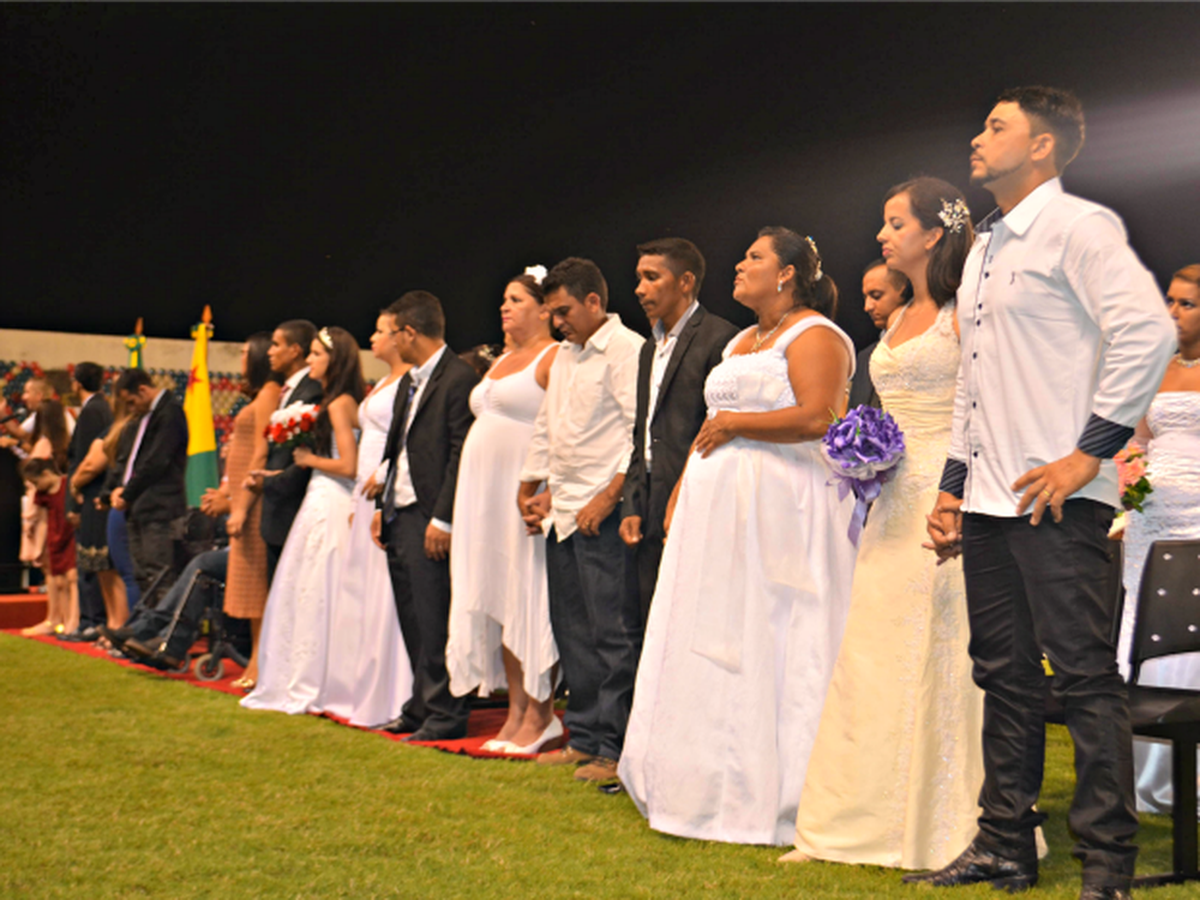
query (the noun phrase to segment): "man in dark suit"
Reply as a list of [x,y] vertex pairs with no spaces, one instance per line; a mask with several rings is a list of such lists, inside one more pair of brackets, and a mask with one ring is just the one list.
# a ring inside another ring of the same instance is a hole
[[381,466],[387,466],[371,531],[378,544],[386,550],[400,626],[414,674],[413,692],[400,717],[385,727],[395,733],[413,732],[407,741],[454,739],[466,736],[468,700],[451,695],[445,662],[450,596],[449,556],[455,491],[461,448],[473,418],[468,398],[479,377],[474,369],[451,352],[444,342],[445,319],[439,299],[425,290],[406,293],[386,310],[394,319],[393,339],[402,359],[413,367],[399,382],[392,421]]
[[[75,366],[73,389],[80,398],[81,405],[68,450],[67,474],[71,479],[87,454],[94,440],[104,435],[113,421],[111,407],[101,391],[104,370],[94,362],[81,362]],[[80,553],[78,569],[78,588],[80,604],[80,619],[77,631],[63,636],[65,640],[91,641],[99,637],[98,627],[108,622],[100,578],[116,574],[107,558],[92,560]],[[103,478],[91,480],[81,491],[81,501],[77,504],[71,491],[67,498],[67,511],[78,517],[76,528],[79,536],[104,538],[107,511],[97,509],[95,502],[103,490]],[[94,569],[98,565],[106,566],[104,570]],[[106,546],[103,539],[100,546]]]
[[[286,538],[305,495],[311,470],[294,464],[292,448],[269,444],[266,469],[269,474],[261,480],[262,504],[260,531],[267,546],[268,580],[272,579]],[[297,403],[320,404],[323,394],[322,384],[309,376],[306,361],[317,328],[308,320],[290,320],[282,323],[274,330],[268,353],[271,370],[283,380],[278,410]]]
[[642,346],[638,367],[637,406],[630,463],[625,482],[620,535],[636,551],[639,594],[644,625],[655,586],[665,538],[663,524],[668,501],[681,474],[692,443],[706,416],[704,384],[710,370],[721,361],[723,349],[738,331],[731,323],[706,311],[697,300],[705,272],[705,260],[694,244],[681,238],[667,238],[639,245],[637,298],[653,324],[653,339]]
[[[143,369],[127,369],[116,382],[115,392],[141,420],[130,428],[134,436],[127,452],[116,459],[116,470],[121,473],[119,486],[110,491],[111,508],[125,511],[131,554],[144,605],[152,609],[177,577],[176,550],[185,533],[186,505],[185,473],[187,461],[188,428],[184,412],[170,392],[155,386]],[[159,584],[153,596],[147,591],[156,578]]]
[[[911,298],[911,292],[906,275],[887,268],[886,261],[881,258],[868,264],[863,271],[862,284],[865,310],[880,331],[885,331],[893,314]],[[855,374],[852,380],[848,408],[864,405],[879,408],[881,404],[870,377],[869,362],[871,355],[878,344],[877,340],[858,353]]]

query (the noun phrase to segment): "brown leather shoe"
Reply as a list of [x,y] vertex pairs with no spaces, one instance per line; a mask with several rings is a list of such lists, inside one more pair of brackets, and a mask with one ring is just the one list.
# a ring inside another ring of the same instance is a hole
[[609,782],[617,779],[617,761],[607,758],[598,756],[593,758],[590,762],[579,767],[573,775],[576,780],[587,782]]
[[550,766],[573,765],[589,763],[596,758],[591,755],[569,746],[560,749],[539,754],[536,758],[536,764]]

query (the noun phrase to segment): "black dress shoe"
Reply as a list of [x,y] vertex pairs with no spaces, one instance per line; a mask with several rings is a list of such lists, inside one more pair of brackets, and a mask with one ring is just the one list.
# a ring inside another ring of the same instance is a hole
[[90,626],[79,631],[79,640],[83,642],[94,642],[98,640],[101,635],[98,626]]
[[414,733],[401,740],[405,742],[436,742],[461,739],[467,735],[467,727],[464,722],[462,725],[440,728],[423,726]]
[[1084,885],[1080,895],[1080,900],[1131,900],[1131,894],[1129,890],[1121,888],[1091,885]]
[[1021,862],[1001,857],[978,847],[973,843],[956,859],[944,868],[933,872],[905,875],[901,881],[910,884],[928,884],[941,887],[965,885],[986,882],[998,889],[1003,889],[1011,893],[1027,890],[1035,885],[1038,879],[1037,862]]
[[106,626],[99,626],[98,630],[101,635],[108,639],[113,648],[121,651],[125,642],[136,635],[133,629],[126,627],[111,629]]
[[402,715],[379,727],[379,730],[393,734],[411,734],[421,729],[421,723],[404,715]]

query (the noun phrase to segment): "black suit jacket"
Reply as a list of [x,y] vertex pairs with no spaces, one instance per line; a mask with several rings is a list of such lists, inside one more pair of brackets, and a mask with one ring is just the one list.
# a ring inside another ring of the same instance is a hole
[[[76,421],[75,429],[68,448],[68,475],[72,476],[89,451],[94,440],[103,436],[111,425],[113,417],[110,405],[103,394],[97,393],[90,397],[82,407]],[[84,504],[83,508],[89,510],[94,509],[93,499],[101,493],[104,483],[104,478],[95,478],[83,488]],[[69,493],[67,497],[67,507],[69,511],[78,511]]]
[[[462,446],[474,417],[469,406],[469,394],[480,378],[475,370],[447,347],[419,397],[418,405],[404,441],[407,450],[409,470],[420,511],[427,517],[452,522],[457,475]],[[398,384],[393,415],[383,458],[390,462],[384,489],[376,502],[388,518],[388,501],[394,497],[394,482],[401,435],[406,419],[411,376],[407,373]]]
[[[126,516],[129,521],[138,523],[168,521],[184,516],[187,510],[185,479],[187,459],[188,430],[185,413],[170,391],[164,392],[156,407],[149,412],[146,430],[137,452],[129,479],[124,482],[123,498],[126,504]],[[128,426],[128,439],[122,442],[122,454],[117,457],[117,477],[122,479],[141,421]]]
[[852,379],[848,403],[848,409],[852,409],[860,405],[881,408],[881,403],[870,377],[869,362],[871,355],[879,343],[876,341],[858,353],[855,373]]
[[[642,518],[642,533],[645,538],[662,539],[662,526],[668,500],[682,472],[690,447],[706,417],[704,385],[710,370],[721,362],[723,349],[739,331],[735,326],[699,306],[689,319],[679,335],[665,371],[655,410],[649,410],[651,372],[656,345],[654,340],[645,341],[639,359],[636,412],[631,459],[625,482],[622,517],[637,516]],[[647,425],[650,430],[652,450],[651,470],[647,479],[644,449]]]
[[[264,479],[260,531],[265,542],[277,546],[282,546],[303,500],[311,473],[310,469],[294,465],[292,448],[269,444],[266,469],[281,473]],[[323,389],[320,382],[306,375],[296,386],[288,397],[287,406],[298,403],[320,403],[323,396]]]

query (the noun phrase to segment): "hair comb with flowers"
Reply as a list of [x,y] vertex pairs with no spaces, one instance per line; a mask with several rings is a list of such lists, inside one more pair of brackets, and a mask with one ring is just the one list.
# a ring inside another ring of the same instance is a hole
[[805,239],[811,249],[815,259],[815,273],[813,277],[813,283],[820,281],[823,276],[821,264],[821,257],[814,239],[810,236],[805,235]]
[[942,198],[941,203],[942,208],[938,215],[945,228],[954,233],[961,233],[970,219],[970,211],[966,204],[961,198],[955,199],[952,204],[948,199]]
[[548,271],[544,266],[540,265],[525,267],[524,274],[532,277],[536,283],[540,286],[547,275]]
[[333,343],[331,335],[327,327],[322,327],[318,332],[318,337],[322,344],[329,350],[333,350]]

